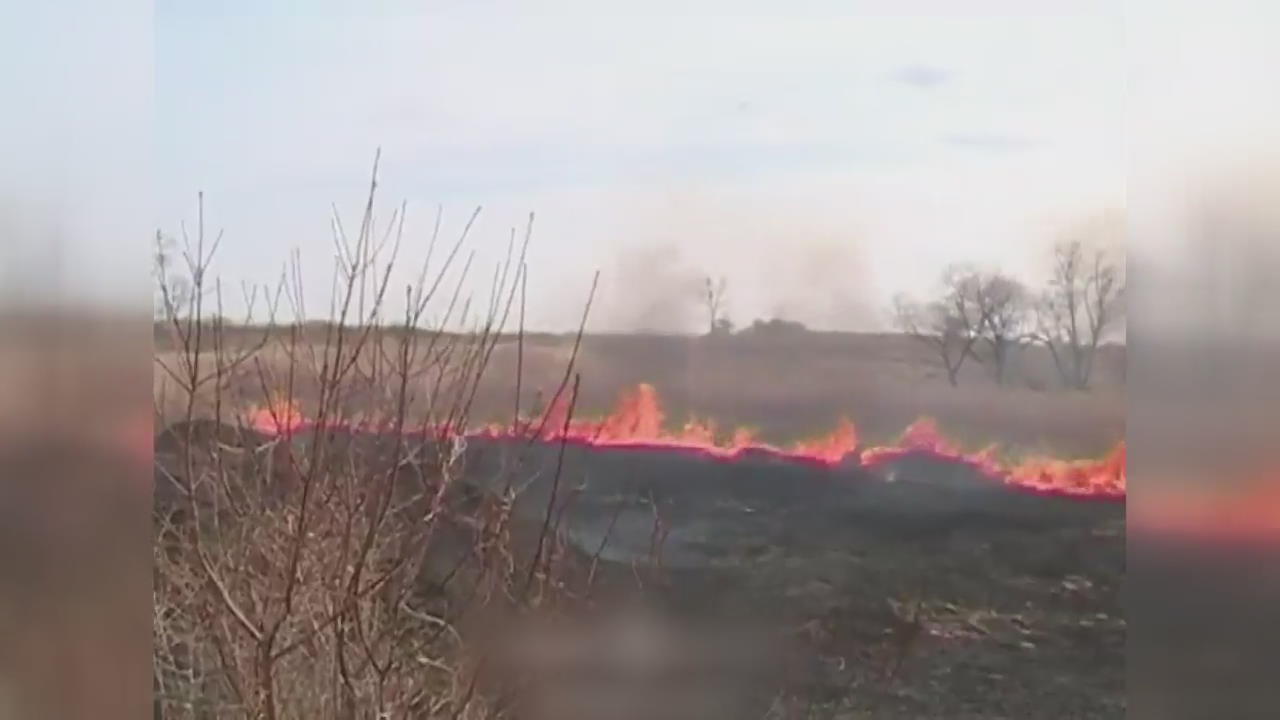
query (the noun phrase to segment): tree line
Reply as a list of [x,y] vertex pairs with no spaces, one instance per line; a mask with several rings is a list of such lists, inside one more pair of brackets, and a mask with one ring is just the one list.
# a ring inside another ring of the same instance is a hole
[[[953,264],[942,270],[933,295],[923,300],[900,294],[893,299],[892,317],[895,328],[929,347],[952,387],[959,385],[961,369],[970,361],[988,366],[996,384],[1006,384],[1012,359],[1023,346],[1040,345],[1048,351],[1062,386],[1076,391],[1089,389],[1099,348],[1124,322],[1126,279],[1122,256],[1077,238],[1058,243],[1052,249],[1049,279],[1039,290],[1000,270],[981,270],[966,264]],[[173,239],[156,232],[153,269],[157,289],[154,313],[157,320],[168,320],[187,311],[194,300],[196,284],[188,277],[193,260]],[[733,334],[735,328],[726,311],[727,281],[706,276],[703,299],[709,336]],[[804,331],[803,324],[776,319],[755,321],[747,330],[763,332]]]
[[1105,248],[1093,247],[1081,240],[1068,240],[1053,246],[1049,279],[1044,287],[1036,290],[1005,272],[979,270],[968,265],[954,264],[943,270],[934,296],[923,301],[901,294],[894,298],[893,317],[896,328],[930,347],[951,385],[957,386],[962,366],[971,360],[988,366],[996,383],[1006,383],[1011,357],[1021,346],[1040,345],[1048,351],[1063,387],[1085,391],[1090,385],[1099,348],[1124,320],[1125,275],[1123,261]]

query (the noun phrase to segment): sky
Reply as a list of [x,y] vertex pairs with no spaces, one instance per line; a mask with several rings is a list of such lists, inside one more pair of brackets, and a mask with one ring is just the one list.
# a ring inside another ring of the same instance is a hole
[[1181,339],[1229,336],[1280,339],[1280,329],[1270,300],[1280,262],[1280,208],[1274,200],[1280,193],[1280,85],[1273,81],[1280,55],[1272,30],[1280,24],[1280,5],[1262,0],[1226,0],[1208,6],[1191,0],[1132,0],[1126,8],[1129,89],[1125,98],[1130,155],[1127,172],[1128,247],[1130,268],[1141,275],[1129,304],[1147,337],[1168,333]]
[[703,3],[650,2],[622,13],[588,2],[501,3],[196,2],[161,0],[154,16],[157,227],[174,235],[194,229],[196,191],[204,191],[207,230],[224,232],[215,271],[232,282],[274,283],[294,248],[301,259],[310,307],[326,306],[332,274],[331,203],[349,226],[357,224],[375,150],[381,147],[380,218],[405,201],[407,213],[398,287],[416,274],[439,206],[444,238],[454,237],[475,207],[484,206],[468,245],[477,254],[467,292],[483,296],[511,233],[536,212],[529,262],[528,325],[565,331],[575,326],[596,269],[602,274],[590,326],[597,330],[693,330],[706,323],[698,299],[705,276],[726,278],[728,315],[739,324],[773,315],[831,329],[878,328],[894,292],[928,292],[943,265],[960,260],[1036,277],[1048,247],[1067,225],[1124,203],[1124,48],[1122,14],[1113,3],[1069,3],[1067,11],[1029,11],[1014,3],[968,4],[963,14],[924,3]]
[[[956,259],[1003,268],[1034,281],[1048,244],[1077,219],[1118,205],[1126,208],[1129,261],[1154,291],[1156,274],[1175,291],[1147,309],[1152,321],[1188,317],[1193,295],[1178,293],[1232,233],[1240,237],[1237,268],[1267,268],[1273,189],[1280,186],[1280,88],[1271,77],[1280,55],[1271,35],[1280,7],[1265,0],[1082,2],[928,2],[651,2],[625,16],[584,3],[428,2],[156,2],[67,0],[6,6],[0,28],[0,80],[10,112],[0,113],[0,230],[0,302],[50,296],[151,307],[150,248],[156,229],[175,235],[195,224],[195,193],[205,191],[208,225],[226,233],[213,270],[228,284],[273,283],[294,249],[301,260],[310,308],[326,306],[332,263],[330,204],[355,223],[375,149],[382,147],[380,218],[404,200],[408,209],[400,284],[415,275],[438,205],[451,238],[477,205],[485,206],[469,244],[477,254],[470,291],[481,292],[513,228],[537,212],[530,258],[529,324],[559,331],[575,325],[595,270],[602,272],[593,329],[687,329],[701,326],[695,292],[705,275],[727,278],[730,314],[739,324],[776,314],[823,327],[873,327],[894,292],[927,292],[940,267]],[[1213,202],[1256,217],[1248,228],[1206,234],[1194,215]],[[237,293],[226,293],[227,312],[236,315]],[[1243,287],[1232,270],[1219,284]]]
[[130,308],[150,304],[144,239],[154,234],[157,211],[153,195],[153,7],[135,1],[103,3],[92,0],[69,0],[57,3],[0,3],[0,92],[4,108],[0,115],[0,304],[86,302]]

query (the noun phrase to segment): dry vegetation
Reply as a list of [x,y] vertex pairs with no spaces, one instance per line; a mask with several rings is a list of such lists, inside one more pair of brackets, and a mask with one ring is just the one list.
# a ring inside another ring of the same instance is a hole
[[[1124,347],[1101,347],[1092,387],[1085,392],[1058,389],[1052,361],[1041,347],[1028,347],[1015,358],[1005,385],[995,386],[983,365],[965,366],[959,386],[952,388],[927,347],[898,334],[807,333],[776,337],[751,335],[703,336],[588,334],[583,338],[576,363],[583,376],[580,406],[587,417],[609,411],[621,390],[646,381],[658,389],[673,425],[692,414],[715,419],[723,427],[750,426],[771,442],[785,442],[829,430],[840,416],[849,416],[869,442],[888,442],[917,417],[934,416],[949,435],[978,447],[995,441],[1014,449],[1072,457],[1092,457],[1104,453],[1123,437],[1125,416]],[[522,352],[517,338],[509,335],[498,339],[486,374],[479,384],[471,415],[480,422],[509,420],[514,396],[517,364],[523,366],[522,405],[529,408],[540,389],[544,397],[553,392],[574,349],[574,336],[531,335],[524,338]],[[288,358],[268,349],[261,356],[265,364],[283,368]],[[157,375],[157,393],[172,393],[169,382]],[[250,343],[255,331],[235,330],[239,342]],[[254,380],[246,372],[242,383],[252,398]],[[160,356],[171,352],[158,342]]]
[[[560,525],[575,490],[561,487],[557,462],[545,511],[523,521],[512,512],[528,470],[506,465],[507,482],[474,483],[448,430],[486,421],[521,423],[539,397],[566,396],[579,414],[605,412],[620,389],[642,381],[657,385],[675,419],[692,412],[729,424],[755,425],[766,439],[784,440],[825,430],[840,414],[851,414],[868,438],[887,439],[921,414],[933,415],[960,438],[1091,455],[1104,450],[1123,433],[1123,379],[1101,371],[1091,392],[1046,392],[1053,369],[1033,351],[1021,358],[1005,387],[975,382],[951,388],[916,345],[901,337],[807,333],[716,335],[701,338],[609,335],[527,336],[512,326],[522,314],[523,250],[513,247],[475,331],[460,336],[429,330],[422,319],[430,303],[457,304],[444,279],[457,249],[410,291],[409,310],[398,326],[380,319],[388,274],[379,258],[396,257],[397,216],[381,232],[374,226],[373,188],[359,230],[351,237],[340,231],[338,323],[231,327],[218,320],[218,289],[204,274],[216,243],[205,244],[203,226],[184,251],[193,285],[180,306],[162,277],[167,320],[157,324],[156,380],[157,448],[153,633],[157,715],[169,718],[518,718],[519,679],[499,673],[489,638],[504,619],[582,614],[600,589],[660,584],[664,520],[654,503],[650,566],[610,575],[591,554],[567,545]],[[328,433],[271,439],[239,425],[239,410],[272,404],[280,395],[292,399],[310,418],[374,417],[388,432],[373,439],[354,439]],[[293,276],[282,287],[290,314],[301,315],[301,281]],[[811,700],[796,717],[835,717],[843,698],[820,710]],[[403,427],[443,427],[437,437],[405,437]]]
[[[488,666],[497,661],[484,642],[495,621],[552,614],[581,600],[596,579],[584,559],[566,553],[550,504],[541,524],[513,523],[510,510],[522,477],[514,469],[506,490],[482,492],[465,481],[464,455],[452,440],[456,429],[470,426],[473,401],[521,282],[523,253],[510,255],[476,331],[463,337],[422,331],[422,314],[435,301],[456,250],[415,288],[400,332],[378,324],[388,276],[374,258],[386,250],[394,258],[398,237],[374,232],[373,188],[357,235],[338,237],[342,283],[337,325],[325,328],[322,341],[304,335],[303,326],[273,327],[246,344],[216,318],[218,289],[203,282],[216,242],[206,244],[202,225],[184,252],[193,282],[180,307],[164,273],[160,283],[170,350],[158,352],[156,461],[153,618],[155,715],[167,718],[485,718],[510,716],[511,689]],[[240,412],[252,404],[282,412],[293,398],[319,423],[359,415],[378,421],[386,433],[342,438],[325,431],[304,437],[260,435],[243,424]],[[578,390],[571,359],[562,366],[558,391],[575,400]],[[297,277],[284,293],[297,313],[302,305]],[[404,430],[425,424],[440,427],[438,435],[412,437]]]

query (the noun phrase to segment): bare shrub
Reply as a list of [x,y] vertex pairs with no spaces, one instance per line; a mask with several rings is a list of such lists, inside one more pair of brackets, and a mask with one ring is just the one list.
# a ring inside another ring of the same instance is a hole
[[[573,598],[568,578],[573,558],[558,535],[552,507],[533,538],[511,516],[515,492],[467,492],[462,434],[491,354],[519,294],[523,319],[524,244],[512,244],[496,273],[487,307],[469,334],[446,334],[444,325],[469,312],[459,293],[472,261],[458,259],[471,222],[437,268],[425,264],[416,284],[405,289],[406,313],[395,325],[383,321],[390,275],[403,238],[403,206],[379,229],[374,216],[377,162],[358,232],[351,238],[334,217],[338,290],[319,342],[311,337],[296,258],[273,297],[263,293],[269,318],[252,342],[232,342],[221,318],[222,286],[205,275],[217,243],[206,245],[203,219],[184,251],[191,291],[180,293],[188,311],[178,312],[177,292],[160,277],[165,323],[177,352],[157,366],[182,393],[183,408],[162,448],[158,442],[154,556],[154,676],[156,714],[168,718],[475,718],[501,716],[504,693],[486,683],[484,649],[468,642],[468,624],[483,626],[490,613],[546,608]],[[280,432],[258,432],[240,411],[252,406]],[[439,298],[445,303],[444,320],[428,329],[424,312]],[[570,383],[576,352],[556,396],[568,393],[571,414],[578,383]],[[282,298],[295,316],[288,324],[275,321]],[[294,427],[294,414],[303,411],[316,430]],[[350,421],[361,424],[361,433],[332,430]],[[521,416],[517,392],[512,427]],[[283,357],[283,367],[264,358]]]

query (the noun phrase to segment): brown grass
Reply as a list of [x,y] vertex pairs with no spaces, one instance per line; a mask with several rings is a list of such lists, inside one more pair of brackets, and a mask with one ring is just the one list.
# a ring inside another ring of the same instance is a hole
[[[595,588],[594,563],[583,581],[560,536],[559,522],[573,495],[559,496],[559,463],[539,527],[518,527],[512,517],[515,489],[469,498],[458,453],[429,454],[393,432],[369,447],[319,433],[308,442],[266,441],[261,445],[197,438],[201,417],[231,422],[234,412],[283,392],[322,424],[362,412],[377,412],[394,427],[510,420],[535,401],[565,392],[577,414],[606,413],[620,390],[647,381],[664,395],[672,424],[693,413],[730,425],[754,425],[763,439],[781,441],[821,432],[842,415],[851,416],[869,440],[887,440],[919,415],[932,415],[960,439],[1084,454],[1100,453],[1123,434],[1123,385],[1109,355],[1091,394],[1032,390],[1052,385],[1046,358],[1029,353],[1010,387],[995,387],[978,366],[967,369],[959,388],[949,388],[921,347],[900,336],[807,333],[706,338],[626,335],[574,336],[501,336],[517,286],[523,303],[523,256],[509,257],[478,333],[458,336],[424,330],[423,310],[436,286],[416,288],[426,300],[406,322],[413,332],[373,324],[389,277],[376,258],[399,233],[390,230],[381,242],[373,228],[373,183],[359,234],[337,238],[344,298],[345,326],[242,328],[206,321],[217,307],[199,302],[157,333],[155,392],[161,425],[181,420],[176,446],[156,471],[170,500],[157,508],[154,540],[153,655],[158,706],[169,717],[371,717],[507,718],[507,684],[485,666],[493,657],[482,630],[498,617],[577,612]],[[437,607],[422,581],[435,571],[456,564],[431,562],[452,544],[468,565],[466,588],[448,571],[443,608]],[[209,259],[202,226],[190,253],[192,277],[202,278]],[[664,537],[662,517],[655,509],[654,537]],[[365,313],[365,281],[376,291]],[[661,566],[661,539],[650,552]],[[294,277],[289,292],[301,295],[301,281]]]
[[[607,413],[622,390],[644,381],[658,388],[672,425],[692,415],[716,420],[721,427],[750,426],[768,441],[785,442],[827,431],[842,415],[852,419],[867,442],[888,442],[919,416],[933,416],[949,436],[976,447],[995,442],[1010,449],[1075,457],[1101,455],[1125,435],[1124,347],[1103,348],[1092,390],[1083,393],[1059,389],[1048,354],[1036,347],[1026,351],[1004,386],[994,384],[985,366],[971,362],[962,370],[960,387],[951,387],[925,347],[904,336],[888,334],[806,333],[782,337],[694,337],[669,335],[601,334],[585,336],[576,365],[583,378],[580,406],[586,416]],[[518,353],[516,337],[504,337],[497,345],[471,411],[477,421],[506,421],[513,413]],[[561,378],[573,345],[573,336],[533,335],[524,338],[521,406],[528,408],[538,390],[549,396]],[[260,357],[268,365],[285,363],[277,351],[264,350]],[[164,378],[157,377],[157,394],[163,393]],[[251,381],[246,380],[245,394],[254,395]]]

